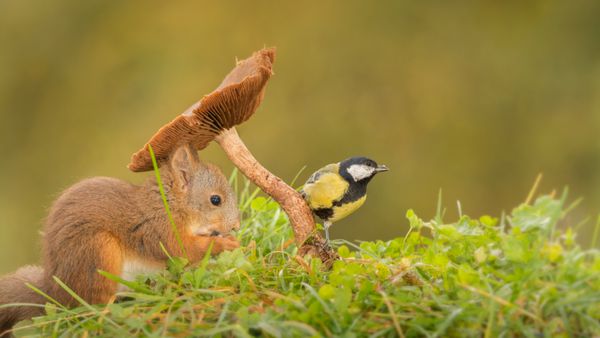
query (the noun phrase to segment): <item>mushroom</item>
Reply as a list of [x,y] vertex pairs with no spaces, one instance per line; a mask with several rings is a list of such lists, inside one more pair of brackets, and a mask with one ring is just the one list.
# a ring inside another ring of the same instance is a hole
[[151,145],[159,163],[166,160],[171,153],[179,146],[187,143],[199,150],[204,149],[213,139],[221,146],[229,158],[242,173],[276,201],[287,214],[294,231],[295,240],[302,255],[309,253],[318,256],[324,261],[331,261],[336,255],[324,244],[323,240],[315,230],[315,223],[310,209],[299,193],[261,165],[250,152],[238,135],[235,126],[249,119],[261,103],[267,82],[272,74],[272,67],[275,57],[275,48],[267,48],[254,53],[250,58],[237,62],[236,66],[213,92],[205,96],[179,116],[159,130],[142,149],[133,155],[128,168],[134,172],[147,171],[153,168],[147,145]]

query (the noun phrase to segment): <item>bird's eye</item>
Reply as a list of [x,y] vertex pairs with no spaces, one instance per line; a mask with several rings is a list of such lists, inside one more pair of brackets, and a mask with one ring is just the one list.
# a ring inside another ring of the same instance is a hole
[[219,206],[221,203],[221,197],[218,195],[212,195],[210,198],[210,202],[215,206]]

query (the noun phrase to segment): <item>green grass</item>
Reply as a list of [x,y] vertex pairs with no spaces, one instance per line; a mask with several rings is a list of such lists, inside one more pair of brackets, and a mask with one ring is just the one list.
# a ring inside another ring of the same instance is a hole
[[406,214],[411,229],[393,240],[355,243],[338,240],[334,244],[341,258],[326,272],[318,260],[299,256],[286,217],[276,203],[260,196],[234,175],[232,179],[240,198],[243,222],[238,235],[243,247],[212,258],[207,257],[196,266],[186,266],[186,259],[172,258],[166,271],[153,276],[142,276],[128,286],[135,291],[120,294],[124,298],[112,304],[93,306],[86,304],[69,312],[49,303],[46,316],[37,318],[22,333],[46,336],[96,335],[110,337],[137,336],[152,337],[175,336],[263,336],[267,337],[314,336],[359,337],[516,336],[600,336],[600,252],[595,249],[583,249],[577,245],[573,229],[564,217],[570,206],[565,204],[566,194],[559,199],[544,195],[528,204],[522,204],[500,219],[487,216],[476,218],[463,215],[456,222],[444,222],[441,204],[431,221],[425,221],[410,210]]

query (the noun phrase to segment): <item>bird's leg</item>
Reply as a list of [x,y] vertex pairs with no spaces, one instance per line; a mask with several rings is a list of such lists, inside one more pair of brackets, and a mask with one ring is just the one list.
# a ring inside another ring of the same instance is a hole
[[326,241],[328,245],[330,241],[329,232],[329,228],[332,224],[332,223],[328,221],[324,221],[324,224],[323,224],[325,232],[326,237]]

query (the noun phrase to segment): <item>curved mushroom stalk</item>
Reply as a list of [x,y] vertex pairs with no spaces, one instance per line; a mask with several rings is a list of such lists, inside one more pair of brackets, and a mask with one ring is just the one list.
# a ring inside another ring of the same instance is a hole
[[272,74],[272,67],[275,57],[275,50],[271,48],[256,52],[249,58],[238,62],[236,66],[225,78],[215,91],[205,96],[182,114],[160,129],[152,138],[145,147],[133,155],[129,168],[133,171],[144,171],[153,169],[147,146],[151,144],[159,161],[164,161],[179,145],[187,143],[200,150],[204,148],[214,139],[218,142],[230,159],[243,174],[279,203],[288,216],[294,232],[296,242],[302,255],[309,253],[318,256],[325,262],[331,262],[336,256],[326,244],[317,232],[311,211],[301,195],[279,178],[260,165],[241,140],[234,127],[250,118],[262,101],[267,82]]
[[288,216],[293,228],[296,241],[300,247],[315,231],[315,225],[311,210],[299,193],[278,177],[274,175],[261,165],[250,152],[240,138],[235,127],[222,131],[215,139],[223,149],[229,158],[240,171],[266,193],[279,203]]

